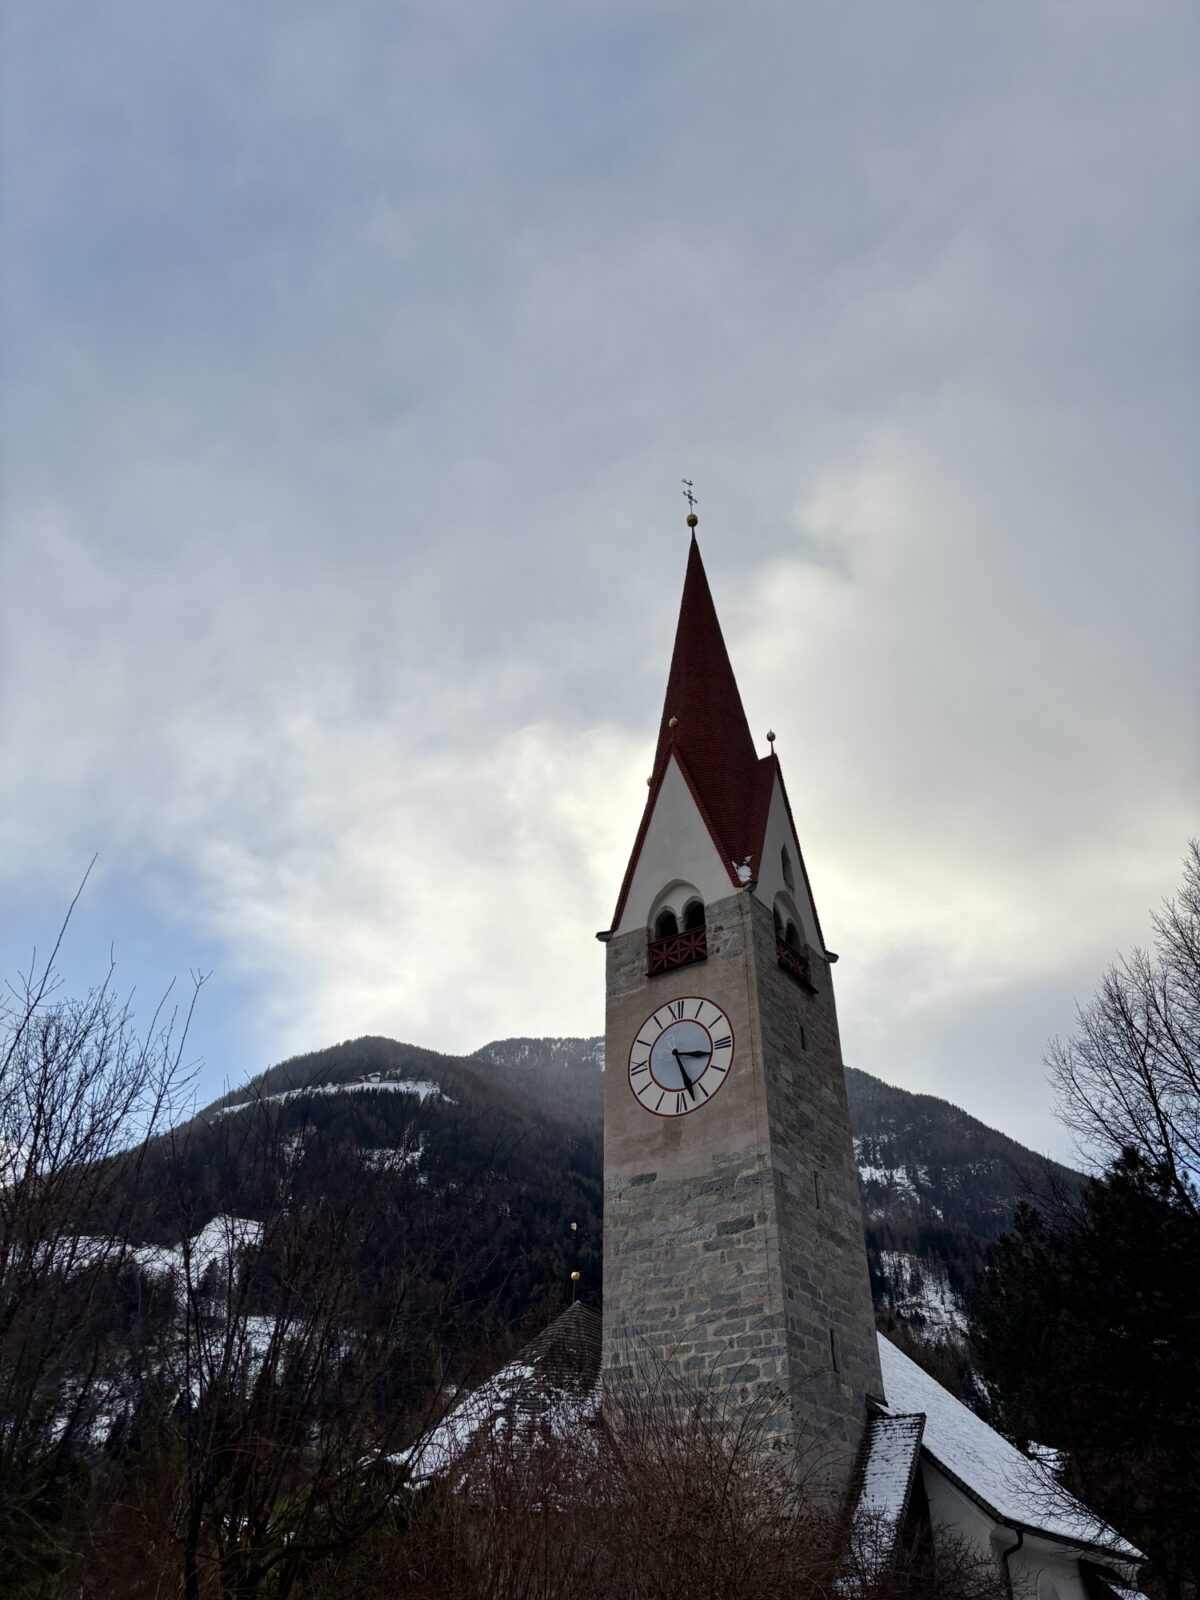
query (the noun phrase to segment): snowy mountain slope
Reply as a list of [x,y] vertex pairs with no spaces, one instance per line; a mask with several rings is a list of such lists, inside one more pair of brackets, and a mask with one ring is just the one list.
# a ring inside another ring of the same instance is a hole
[[846,1075],[855,1151],[863,1184],[864,1207],[868,1221],[893,1221],[907,1215],[920,1225],[954,1224],[989,1242],[1007,1227],[1017,1201],[1033,1192],[1041,1193],[1050,1179],[1072,1188],[1080,1182],[1077,1174],[1038,1155],[943,1099],[898,1088],[852,1067]]
[[500,1080],[536,1097],[543,1109],[599,1128],[602,1117],[604,1046],[602,1038],[515,1038],[492,1042],[473,1053],[472,1059],[495,1070]]
[[[1019,1200],[1044,1192],[1051,1181],[1071,1189],[1081,1180],[1069,1169],[1047,1161],[945,1100],[908,1091],[853,1068],[847,1070],[847,1086],[856,1157],[862,1181],[866,1238],[874,1298],[883,1326],[923,1341],[961,1343],[967,1330],[969,1296],[987,1248],[1009,1225]],[[505,1084],[519,1085],[524,1094],[558,1115],[572,1118],[598,1138],[602,1113],[603,1039],[524,1039],[498,1040],[479,1049],[471,1059],[492,1063]]]
[[[866,1218],[890,1223],[906,1217],[922,1226],[951,1225],[989,1242],[1007,1227],[1018,1199],[1043,1189],[1048,1174],[1070,1187],[1078,1183],[1078,1175],[1041,1157],[947,1101],[894,1086],[858,1069],[848,1068],[846,1078],[856,1157],[863,1183]],[[500,1068],[502,1082],[518,1086],[547,1110],[589,1122],[602,1113],[603,1039],[597,1038],[525,1038],[494,1041],[476,1051],[471,1059]]]
[[[518,1318],[523,1307],[555,1306],[572,1266],[582,1271],[581,1291],[592,1305],[600,1302],[603,1043],[599,1038],[518,1038],[493,1041],[466,1057],[453,1057],[379,1037],[366,1037],[283,1062],[199,1114],[191,1126],[215,1164],[227,1133],[257,1100],[287,1120],[288,1137],[313,1124],[356,1148],[370,1170],[413,1175],[450,1225],[477,1228],[481,1178],[488,1185],[488,1212],[503,1224],[496,1243],[506,1259],[506,1306]],[[962,1349],[970,1299],[988,1245],[1009,1225],[1018,1200],[1053,1180],[1071,1186],[1079,1179],[1063,1167],[1049,1167],[1030,1151],[943,1100],[909,1092],[851,1068],[846,1075],[856,1154],[862,1179],[865,1231],[872,1287],[881,1327],[919,1342]],[[175,1218],[162,1216],[146,1235],[148,1243],[175,1244],[181,1235]],[[199,1161],[197,1215],[203,1220],[204,1161]]]

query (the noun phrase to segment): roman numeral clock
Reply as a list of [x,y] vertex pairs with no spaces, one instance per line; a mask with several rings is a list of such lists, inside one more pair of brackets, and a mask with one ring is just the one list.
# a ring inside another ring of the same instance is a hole
[[628,1057],[628,1083],[639,1105],[652,1115],[666,1117],[684,1116],[704,1107],[717,1094],[729,1076],[734,1060],[733,1030],[724,1012],[714,1001],[702,996],[691,995],[666,1001],[653,1011],[638,1030]]

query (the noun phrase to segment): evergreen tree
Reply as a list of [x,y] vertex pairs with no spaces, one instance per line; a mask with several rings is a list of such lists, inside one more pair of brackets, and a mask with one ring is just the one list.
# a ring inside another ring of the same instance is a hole
[[981,1372],[993,1391],[999,1425],[1021,1444],[1035,1441],[1067,1452],[1063,1484],[1147,1551],[1170,1600],[1195,1593],[1200,1574],[1200,1221],[1176,1199],[1176,1180],[1130,1149],[1075,1199],[1046,1214],[1022,1205],[1013,1231],[993,1249],[976,1308],[975,1332]]

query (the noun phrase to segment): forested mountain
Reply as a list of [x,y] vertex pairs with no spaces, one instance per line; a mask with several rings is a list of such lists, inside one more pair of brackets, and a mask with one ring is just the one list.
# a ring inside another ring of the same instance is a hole
[[585,1038],[516,1038],[493,1042],[476,1051],[471,1059],[485,1064],[494,1081],[506,1083],[533,1097],[546,1112],[597,1129],[602,1125],[604,1045],[602,1037]]
[[[453,1288],[454,1314],[449,1320],[446,1378],[461,1381],[543,1325],[571,1299],[570,1270],[579,1270],[582,1297],[600,1303],[601,1146],[598,1123],[570,1112],[569,1095],[557,1107],[554,1086],[478,1058],[458,1058],[370,1035],[286,1060],[210,1105],[148,1150],[142,1159],[163,1175],[139,1186],[154,1197],[132,1229],[149,1243],[168,1248],[197,1233],[215,1215],[256,1219],[268,1209],[283,1177],[311,1192],[369,1181],[380,1189],[379,1231],[386,1237],[391,1212],[401,1210],[406,1238],[427,1237],[431,1270]],[[105,1218],[93,1216],[87,1227],[104,1228]]]
[[894,1087],[862,1071],[850,1067],[846,1072],[850,1112],[867,1216],[895,1226],[903,1217],[926,1227],[948,1222],[982,1240],[992,1240],[1009,1226],[1016,1201],[1044,1188],[1047,1176],[1074,1187],[1079,1175],[1036,1154],[943,1099]]
[[[463,1377],[540,1327],[576,1293],[595,1306],[602,1301],[601,1263],[603,1040],[594,1038],[496,1040],[467,1057],[455,1057],[377,1037],[365,1037],[284,1061],[217,1101],[152,1148],[145,1159],[163,1175],[148,1184],[134,1231],[149,1247],[174,1248],[219,1215],[253,1218],[264,1213],[282,1164],[293,1163],[307,1189],[353,1181],[364,1165],[382,1195],[402,1189],[406,1230],[418,1225],[440,1241],[436,1271],[454,1283],[458,1306],[447,1375]],[[943,1100],[904,1091],[851,1068],[847,1077],[855,1149],[863,1181],[864,1215],[872,1287],[881,1326],[910,1342],[944,1346],[940,1376],[962,1388],[961,1348],[969,1299],[987,1246],[1009,1226],[1017,1202],[1053,1180],[1072,1187],[1078,1180]],[[262,1151],[262,1128],[271,1128],[272,1151]],[[87,1229],[104,1229],[104,1216],[90,1216]],[[270,1118],[250,1114],[254,1106],[270,1108]]]
[[[864,1217],[873,1292],[882,1327],[923,1341],[959,1340],[966,1327],[966,1307],[988,1246],[1010,1226],[1017,1203],[1056,1184],[1075,1190],[1079,1175],[1038,1155],[944,1100],[891,1086],[867,1073],[848,1068],[847,1087],[856,1154],[863,1185]],[[599,1137],[602,1114],[603,1039],[517,1039],[497,1041],[476,1052],[473,1059],[498,1069],[497,1086],[518,1086],[530,1101]],[[943,1367],[940,1376],[951,1382],[954,1375]]]
[[[343,1097],[337,1114],[302,1096],[307,1116],[342,1119],[364,1147],[392,1138],[400,1107],[390,1103],[388,1091],[365,1087],[370,1076],[436,1083],[443,1097],[422,1101],[419,1118],[425,1130],[421,1170],[445,1178],[477,1149],[478,1135],[463,1141],[464,1120],[480,1114],[499,1136],[502,1169],[520,1171],[512,1203],[578,1223],[574,1238],[585,1295],[597,1296],[604,1040],[593,1038],[513,1038],[491,1042],[464,1059],[380,1039],[365,1038],[281,1063],[204,1115],[209,1116],[252,1098],[360,1082],[365,1086]],[[1074,1190],[1079,1176],[1037,1155],[943,1099],[907,1091],[851,1067],[846,1082],[861,1182],[873,1293],[885,1328],[899,1325],[924,1338],[958,1335],[965,1327],[965,1308],[987,1247],[1010,1225],[1017,1202],[1056,1183]],[[565,1264],[559,1236],[535,1229],[522,1248],[555,1240],[544,1261],[540,1289],[553,1303],[555,1272]],[[566,1219],[567,1195],[578,1214]],[[586,1188],[575,1186],[578,1174],[587,1174]],[[536,1184],[528,1186],[530,1157]]]
[[[465,1213],[471,1173],[482,1164],[510,1189],[505,1202],[511,1210],[497,1245],[513,1253],[506,1306],[517,1317],[522,1293],[530,1306],[522,1326],[562,1300],[571,1267],[580,1271],[583,1297],[599,1303],[603,1041],[599,1038],[515,1038],[492,1042],[463,1059],[375,1038],[365,1038],[281,1063],[204,1113],[200,1121],[214,1123],[256,1097],[285,1096],[290,1115],[342,1131],[362,1148],[385,1149],[419,1129],[422,1180],[444,1195],[460,1194]],[[864,1215],[872,1288],[882,1326],[920,1341],[959,1343],[966,1326],[966,1308],[987,1247],[1010,1225],[1017,1202],[1056,1183],[1074,1189],[1078,1175],[1037,1155],[944,1100],[894,1087],[862,1071],[847,1069],[847,1083],[856,1155],[863,1183]],[[396,1092],[405,1081],[415,1086],[413,1093]]]
[[[337,1542],[343,1486],[354,1485],[353,1517],[367,1524],[388,1501],[388,1477],[454,1393],[496,1371],[576,1297],[598,1309],[602,1302],[602,1052],[599,1039],[504,1039],[461,1058],[368,1036],[283,1062],[174,1127],[137,1145],[113,1145],[93,1162],[61,1161],[37,1189],[13,1191],[21,1242],[9,1263],[24,1278],[11,1302],[7,1393],[9,1482],[22,1484],[23,1528],[65,1515],[66,1500],[47,1501],[27,1462],[49,1460],[67,1437],[83,1459],[100,1449],[124,1474],[145,1458],[144,1492],[156,1491],[159,1458],[172,1464],[162,1480],[186,1485],[188,1526],[272,1527],[269,1561],[292,1552],[292,1510],[275,1526],[281,1482],[302,1484],[309,1556],[324,1560]],[[868,1253],[879,1321],[946,1384],[979,1401],[966,1343],[964,1308],[985,1244],[1002,1230],[1039,1164],[1029,1153],[943,1102],[899,1091],[857,1072],[849,1078],[856,1144],[864,1172]],[[62,1113],[54,1147],[73,1137],[76,1120]],[[152,1512],[162,1526],[176,1526],[176,1500]],[[380,1466],[380,1481],[362,1479],[364,1451]],[[253,1540],[237,1559],[260,1560]]]

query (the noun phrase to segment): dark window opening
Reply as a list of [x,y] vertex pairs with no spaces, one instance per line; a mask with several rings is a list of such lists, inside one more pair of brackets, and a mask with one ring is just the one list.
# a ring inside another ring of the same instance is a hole
[[835,1373],[840,1370],[839,1366],[838,1351],[835,1331],[830,1327],[829,1334],[829,1338],[832,1366]]
[[667,906],[659,912],[650,931],[647,958],[647,974],[652,976],[707,959],[707,935],[704,906],[702,900],[694,899],[687,903],[683,913],[682,926],[674,911]]
[[816,1208],[821,1210],[821,1189],[820,1174],[814,1170],[813,1177],[814,1199]]
[[794,874],[789,853],[785,844],[781,850],[781,867],[784,880],[789,889],[794,890],[795,886]]
[[779,966],[801,985],[811,993],[815,993],[807,944],[791,920],[784,925],[777,911],[775,920],[776,938],[776,947]]

